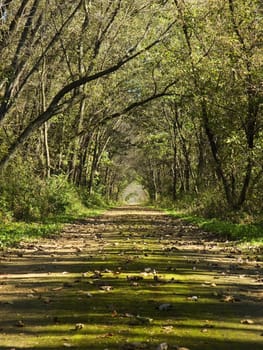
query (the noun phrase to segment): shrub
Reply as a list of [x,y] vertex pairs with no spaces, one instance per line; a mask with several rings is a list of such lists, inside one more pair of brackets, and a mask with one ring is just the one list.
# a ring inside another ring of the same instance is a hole
[[16,220],[22,220],[26,221],[42,219],[53,214],[59,215],[68,212],[66,211],[76,210],[77,206],[79,206],[81,201],[77,192],[73,186],[68,183],[66,176],[62,175],[57,176],[53,176],[48,179],[43,179],[38,176],[36,176],[30,167],[15,167],[9,168],[9,176],[0,178],[0,220],[4,221],[12,218]]
[[98,193],[94,193],[89,195],[85,190],[86,189],[82,189],[80,193],[81,198],[84,205],[89,208],[103,208],[107,207],[107,205],[102,195]]
[[41,185],[38,178],[33,176],[30,168],[26,168],[17,166],[8,168],[8,177],[1,177],[0,182],[0,190],[2,209],[3,216],[13,216],[14,218],[19,220],[24,219],[28,219],[39,215],[39,209],[36,204],[36,198],[39,196]]
[[205,191],[204,191],[197,196],[196,197],[193,202],[191,206],[191,212],[194,214],[201,215],[207,218],[226,218],[229,214],[229,209],[224,197],[219,190],[215,189],[209,189]]
[[41,197],[39,199],[39,206],[41,210],[41,216],[47,216],[51,214],[61,214],[65,213],[72,208],[73,208],[76,203],[80,201],[77,192],[72,184],[68,183],[66,176],[62,175],[57,176],[53,176],[43,182]]

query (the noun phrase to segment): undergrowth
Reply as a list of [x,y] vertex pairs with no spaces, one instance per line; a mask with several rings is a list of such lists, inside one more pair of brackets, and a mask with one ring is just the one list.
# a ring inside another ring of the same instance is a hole
[[1,223],[0,228],[0,248],[6,248],[4,247],[14,246],[18,243],[22,241],[30,241],[42,237],[47,237],[56,234],[62,230],[64,224],[73,222],[79,219],[83,218],[96,216],[102,213],[104,209],[92,208],[87,208],[83,207],[77,212],[73,212],[65,214],[55,215],[48,217],[42,221],[36,222],[9,222]]
[[248,224],[236,223],[220,220],[215,218],[209,219],[203,217],[192,215],[171,209],[166,211],[172,216],[180,218],[188,222],[195,224],[199,227],[207,231],[212,232],[226,239],[233,240],[262,244],[263,246],[263,227],[262,223],[253,223]]
[[[81,218],[89,217],[98,215],[107,208],[106,204],[102,205],[100,201],[101,207],[99,207],[97,202],[93,204],[93,198],[91,198],[89,203],[84,203],[82,197],[74,187],[66,182],[64,178],[60,177],[56,177],[44,184],[44,188],[38,196],[31,188],[26,200],[22,199],[22,195],[18,194],[16,190],[13,190],[13,199],[7,201],[7,197],[2,196],[2,203],[5,198],[7,204],[5,206],[1,205],[0,210],[0,248],[13,246],[22,241],[28,241],[55,234],[62,230],[64,224],[73,222]],[[15,195],[18,195],[16,200]],[[15,203],[15,205],[10,204]]]
[[227,204],[223,195],[216,189],[208,189],[198,194],[187,194],[179,195],[177,201],[172,201],[169,199],[163,199],[159,202],[154,204],[154,206],[163,210],[167,211],[169,215],[175,216],[191,223],[195,224],[202,229],[213,233],[225,239],[254,243],[263,245],[263,217],[260,208],[257,210],[247,202],[241,210],[231,210]]
[[13,246],[23,240],[24,241],[32,240],[38,238],[54,234],[60,230],[61,226],[55,223],[46,224],[38,223],[32,223],[17,222],[13,223],[6,223],[1,225],[0,230],[0,248],[11,246]]
[[47,179],[43,179],[34,175],[30,168],[26,171],[22,168],[11,167],[9,172],[13,175],[9,177],[4,177],[0,179],[0,248],[12,246],[23,240],[30,240],[56,233],[62,229],[63,224],[73,222],[78,219],[97,215],[108,207],[102,197],[98,194],[90,195],[86,193],[85,189],[77,187],[70,183],[65,175],[54,175]]

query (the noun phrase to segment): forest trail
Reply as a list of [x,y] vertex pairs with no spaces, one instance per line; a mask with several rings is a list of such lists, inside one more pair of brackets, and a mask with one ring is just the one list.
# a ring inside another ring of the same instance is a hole
[[261,253],[254,248],[240,249],[234,243],[215,240],[214,236],[178,219],[170,217],[159,211],[137,207],[115,208],[98,217],[85,219],[69,225],[57,236],[29,243],[25,242],[14,248],[0,252],[0,349],[76,349],[111,350],[115,349],[132,350],[143,349],[158,350],[187,348],[191,350],[261,350],[263,343],[263,266]]

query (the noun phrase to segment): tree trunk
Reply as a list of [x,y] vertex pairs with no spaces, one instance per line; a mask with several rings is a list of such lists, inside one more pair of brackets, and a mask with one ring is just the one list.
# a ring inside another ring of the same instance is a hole
[[[48,139],[48,132],[49,126],[48,122],[45,122],[43,126],[43,141],[44,153],[45,165],[45,169],[44,173],[45,177],[49,178],[50,176],[51,165],[50,160],[50,155]],[[41,76],[41,112],[43,112],[46,108],[46,61],[44,60],[43,62]]]
[[178,148],[174,147],[173,152],[173,156],[172,173],[172,197],[173,201],[176,201],[177,197],[177,149]]
[[215,137],[212,130],[210,126],[208,114],[207,107],[205,100],[203,100],[201,105],[202,109],[202,116],[204,127],[210,146],[213,157],[215,164],[215,169],[218,177],[222,182],[226,198],[228,203],[230,207],[235,208],[236,204],[234,200],[233,201],[233,196],[231,190],[231,186],[228,182],[225,176],[223,171],[223,167],[221,161],[219,157],[218,149],[217,145],[215,141]]

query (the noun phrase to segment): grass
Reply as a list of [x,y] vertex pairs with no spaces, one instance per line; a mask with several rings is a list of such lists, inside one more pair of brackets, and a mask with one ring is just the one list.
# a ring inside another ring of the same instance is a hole
[[263,245],[263,223],[253,224],[238,224],[213,218],[214,219],[208,219],[198,216],[186,214],[183,212],[179,212],[175,210],[167,209],[166,212],[170,215],[174,217],[181,218],[187,222],[192,223],[196,225],[200,228],[218,235],[225,239],[241,241],[242,242],[249,242],[261,245]]
[[61,229],[61,225],[57,224],[48,224],[32,223],[17,222],[13,223],[6,223],[1,225],[0,230],[0,248],[11,246],[13,246],[23,240],[27,241],[46,236],[53,234],[57,232]]
[[22,241],[28,241],[55,234],[61,231],[64,224],[68,223],[72,223],[77,220],[88,217],[93,217],[101,214],[105,209],[91,208],[85,208],[83,207],[79,213],[75,213],[53,216],[46,218],[40,222],[11,222],[1,223],[0,228],[0,248],[3,248],[13,246]]
[[90,217],[94,217],[100,215],[107,209],[106,207],[102,208],[90,208],[82,207],[81,210],[72,212],[70,213],[63,214],[51,216],[44,219],[43,222],[46,224],[50,224],[48,223],[55,224],[61,224],[72,223],[76,221],[77,220],[84,219]]

